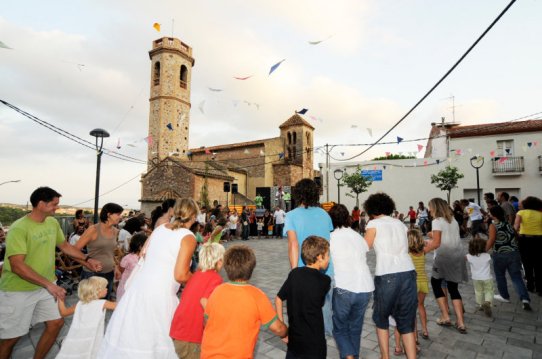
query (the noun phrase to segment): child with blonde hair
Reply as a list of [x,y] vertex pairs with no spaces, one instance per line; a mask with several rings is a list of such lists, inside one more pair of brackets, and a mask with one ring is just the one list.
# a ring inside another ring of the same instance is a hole
[[170,331],[170,335],[173,340],[176,352],[179,358],[200,358],[200,350],[203,332],[204,310],[203,306],[215,288],[222,283],[222,278],[218,273],[222,267],[225,250],[223,246],[217,243],[207,242],[199,249],[199,262],[198,269],[191,278],[184,289],[172,321]]
[[469,242],[468,254],[465,256],[470,266],[472,279],[473,280],[476,302],[479,306],[479,309],[484,311],[486,316],[491,317],[492,315],[492,301],[494,293],[493,282],[490,269],[491,259],[490,255],[486,251],[486,241],[477,236]]
[[[427,324],[427,317],[424,303],[426,295],[429,293],[428,278],[425,269],[425,255],[424,251],[425,243],[422,235],[420,231],[416,229],[412,229],[407,232],[409,250],[409,254],[413,262],[417,276],[416,280],[418,295],[418,311],[422,328],[422,331],[421,335],[423,339],[429,339]],[[416,329],[416,340],[418,343],[418,333]]]
[[68,334],[62,343],[60,351],[56,358],[96,358],[104,335],[105,309],[114,310],[116,306],[116,302],[111,302],[103,299],[107,294],[108,281],[104,278],[96,276],[83,280],[79,283],[78,290],[78,296],[80,300],[76,305],[67,308],[63,300],[58,300],[59,311],[62,317],[74,315]]

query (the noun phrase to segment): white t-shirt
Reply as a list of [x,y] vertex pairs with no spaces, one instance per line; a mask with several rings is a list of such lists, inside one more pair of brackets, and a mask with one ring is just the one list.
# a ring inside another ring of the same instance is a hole
[[129,232],[123,229],[122,228],[119,232],[118,237],[118,246],[123,249],[127,252],[129,249],[130,240],[132,236]]
[[418,217],[421,218],[428,218],[428,214],[427,209],[425,206],[423,209],[418,208],[417,211]]
[[201,224],[202,226],[205,225],[206,221],[206,213],[200,212],[197,216],[197,222]]
[[285,220],[285,217],[286,213],[281,209],[277,210],[274,213],[275,224],[284,224]]
[[388,216],[384,216],[369,221],[366,227],[367,229],[376,228],[376,236],[373,245],[376,255],[376,259],[375,276],[379,276],[388,274],[404,272],[414,270],[414,265],[408,253],[408,248],[407,227],[400,221]]
[[487,280],[492,279],[491,274],[490,268],[491,258],[488,253],[482,253],[478,256],[473,256],[467,253],[467,260],[470,266],[472,278],[474,280]]
[[77,243],[81,236],[79,235],[74,233],[69,239],[69,243],[72,245],[75,245]]
[[465,212],[469,215],[469,219],[472,221],[477,220],[481,220],[484,218],[483,217],[480,210],[480,205],[479,207],[476,203],[470,202],[469,201],[469,205],[465,208]]
[[359,233],[349,228],[336,228],[330,235],[330,248],[331,258],[334,265],[334,271],[335,287],[347,290],[354,293],[365,293],[374,291],[374,283],[366,259],[366,254],[369,250],[367,243]]
[[239,217],[236,215],[231,215],[229,218],[229,226],[230,230],[235,230],[237,229],[237,225]]
[[458,251],[462,250],[459,232],[459,226],[456,220],[452,218],[451,223],[448,223],[444,218],[440,217],[436,218],[432,221],[432,231],[441,231],[441,240],[440,247],[435,250],[435,257],[439,252],[448,251]]

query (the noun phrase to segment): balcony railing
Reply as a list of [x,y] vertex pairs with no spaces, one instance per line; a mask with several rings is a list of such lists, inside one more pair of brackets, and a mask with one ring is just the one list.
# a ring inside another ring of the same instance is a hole
[[496,157],[492,159],[492,173],[496,175],[517,174],[524,172],[524,158],[521,156],[515,157],[511,157],[508,156],[504,157]]

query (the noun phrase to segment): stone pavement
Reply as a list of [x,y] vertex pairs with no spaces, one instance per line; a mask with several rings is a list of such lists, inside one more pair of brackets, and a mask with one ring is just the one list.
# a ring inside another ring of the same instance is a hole
[[[493,303],[493,317],[489,318],[476,309],[473,286],[471,282],[460,285],[460,291],[463,297],[466,312],[465,318],[468,334],[462,335],[452,327],[440,327],[434,322],[440,314],[432,293],[427,296],[425,304],[428,318],[429,340],[420,339],[420,358],[475,358],[479,359],[492,358],[508,358],[512,359],[531,358],[542,358],[542,326],[540,308],[542,301],[536,294],[531,294],[533,312],[523,312],[519,299],[508,280],[512,303],[508,304],[497,302]],[[275,239],[251,239],[245,242],[236,241],[232,244],[247,244],[255,250],[257,258],[257,265],[251,282],[263,290],[273,302],[275,296],[286,277],[288,272],[287,241]],[[285,357],[286,346],[282,341],[267,330],[262,330],[259,336],[255,357],[263,359]],[[368,359],[380,357],[374,324],[371,318],[371,302],[366,313],[361,342],[361,356]],[[30,339],[36,344],[43,325],[37,325],[29,335],[21,339],[13,354],[13,359],[32,358],[33,349]],[[328,358],[339,358],[335,342],[331,337],[328,341]],[[368,254],[369,267],[374,270],[375,260],[374,251]],[[430,274],[433,255],[427,256],[426,271]],[[63,338],[68,330],[69,320],[68,318],[59,338]],[[56,345],[51,351],[47,358],[54,358],[59,349]],[[393,357],[393,336],[390,340],[390,351]],[[67,301],[72,303],[76,300],[75,295]],[[451,314],[452,322],[455,316]],[[468,241],[464,241],[465,247]]]

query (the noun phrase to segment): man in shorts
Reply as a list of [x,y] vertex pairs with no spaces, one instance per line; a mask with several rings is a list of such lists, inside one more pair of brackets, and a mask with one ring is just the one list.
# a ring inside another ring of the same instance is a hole
[[101,262],[92,259],[67,242],[57,220],[52,217],[58,208],[60,194],[48,187],[40,187],[33,192],[30,198],[33,207],[30,213],[13,223],[7,236],[5,261],[0,282],[0,359],[10,358],[13,348],[21,336],[27,334],[31,325],[45,321],[45,329],[35,348],[34,358],[44,358],[54,343],[64,323],[59,313],[56,300],[64,300],[66,293],[65,289],[55,284],[55,247],[75,259],[83,261],[85,266],[95,271],[101,271]]

